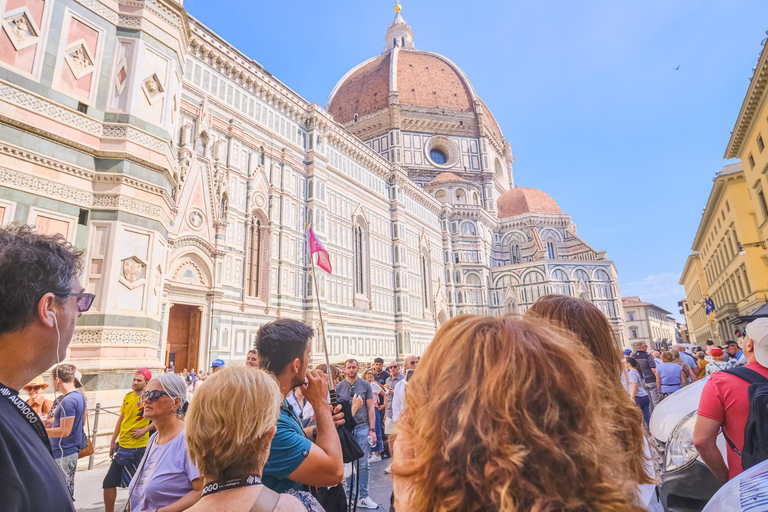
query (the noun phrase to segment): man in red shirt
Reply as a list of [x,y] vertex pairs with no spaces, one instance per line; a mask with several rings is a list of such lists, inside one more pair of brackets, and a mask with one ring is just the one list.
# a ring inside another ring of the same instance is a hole
[[[716,444],[716,439],[721,428],[725,434],[733,443],[740,452],[743,448],[745,427],[749,412],[748,388],[750,384],[739,377],[723,372],[716,372],[711,375],[702,392],[698,412],[698,417],[694,433],[694,444],[702,459],[718,479],[725,482],[742,473],[741,457],[731,449],[727,449],[727,466]],[[746,335],[744,339],[743,350],[747,360],[746,367],[768,378],[768,318],[760,318],[746,326]]]

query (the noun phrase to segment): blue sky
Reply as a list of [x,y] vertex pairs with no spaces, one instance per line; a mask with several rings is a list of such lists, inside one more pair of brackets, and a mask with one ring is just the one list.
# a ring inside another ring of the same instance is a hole
[[[416,48],[442,53],[461,67],[496,118],[515,152],[515,183],[547,191],[573,219],[580,235],[597,250],[605,250],[617,266],[623,295],[638,295],[675,313],[685,291],[677,284],[711,187],[713,174],[727,163],[722,157],[768,28],[768,3],[763,0],[714,1],[688,0],[647,0],[636,2],[610,0],[533,2],[518,0],[477,0],[468,3],[451,0],[403,0],[403,15],[413,29]],[[184,7],[194,16],[308,100],[323,105],[338,79],[355,65],[382,52],[384,32],[394,16],[392,0],[256,2],[241,0],[187,0]]]

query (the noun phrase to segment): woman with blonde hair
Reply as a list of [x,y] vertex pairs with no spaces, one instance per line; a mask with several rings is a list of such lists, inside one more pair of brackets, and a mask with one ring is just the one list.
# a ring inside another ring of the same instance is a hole
[[458,316],[443,324],[430,344],[410,382],[405,397],[406,406],[400,418],[392,469],[396,510],[418,512],[494,510],[499,512],[536,511],[602,512],[639,511],[623,458],[624,450],[604,420],[601,391],[594,372],[583,372],[584,362],[591,364],[591,356],[579,353],[576,342],[534,320],[477,316]]
[[206,385],[198,390],[187,416],[187,442],[189,454],[198,467],[205,480],[201,500],[189,511],[202,512],[240,512],[277,510],[287,512],[323,511],[309,493],[278,494],[265,487],[261,482],[262,472],[268,457],[283,399],[275,378],[261,369],[237,365],[228,365],[206,379]]
[[622,384],[621,377],[624,372],[624,366],[613,331],[605,315],[593,304],[584,300],[562,295],[547,295],[539,299],[526,314],[546,320],[573,333],[578,341],[593,355],[593,371],[601,388],[602,402],[604,409],[604,417],[610,419],[611,431],[627,454],[626,459],[632,480],[639,486],[638,500],[644,505],[650,500],[654,490],[654,471],[650,455],[650,450],[643,425],[644,421],[643,412],[629,395]]

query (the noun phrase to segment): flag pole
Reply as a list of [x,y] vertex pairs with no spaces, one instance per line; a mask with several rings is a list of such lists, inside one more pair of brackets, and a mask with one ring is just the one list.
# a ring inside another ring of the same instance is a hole
[[[313,254],[308,246],[309,252],[309,258],[311,266],[311,273],[313,280],[313,284],[315,291],[315,297],[317,305],[320,323],[320,327],[323,347],[326,365],[326,371],[328,379],[329,393],[330,391],[334,404],[335,402],[335,388],[333,385],[332,374],[326,338],[321,304],[320,302],[318,282],[316,276]],[[309,224],[305,223],[307,237],[309,240]]]

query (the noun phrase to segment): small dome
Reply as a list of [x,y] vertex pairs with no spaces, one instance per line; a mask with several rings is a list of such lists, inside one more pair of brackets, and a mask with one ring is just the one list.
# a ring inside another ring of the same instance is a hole
[[447,181],[468,181],[451,172],[443,172],[430,181],[429,184],[433,184],[438,182]]
[[533,212],[537,213],[562,214],[561,210],[555,201],[547,194],[541,190],[517,186],[502,195],[498,200],[498,214],[499,218],[506,218]]

